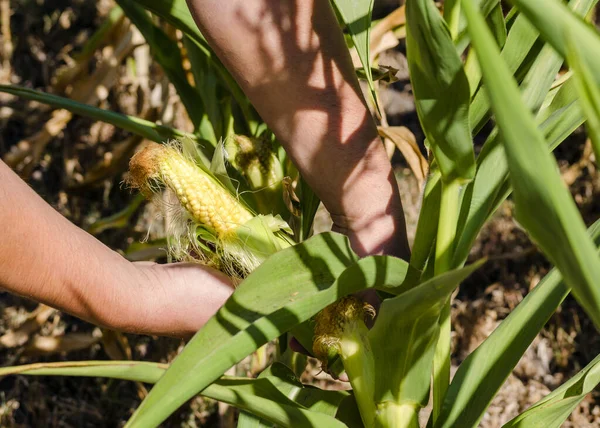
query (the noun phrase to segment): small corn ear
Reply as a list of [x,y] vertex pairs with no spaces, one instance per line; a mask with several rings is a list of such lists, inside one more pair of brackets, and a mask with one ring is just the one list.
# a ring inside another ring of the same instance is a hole
[[315,318],[315,335],[313,345],[313,353],[322,363],[323,369],[327,371],[327,365],[332,356],[339,355],[352,386],[364,425],[369,428],[374,425],[376,414],[374,398],[375,363],[367,328],[364,321],[367,315],[374,316],[375,312],[373,307],[354,296],[347,296],[322,310]]
[[246,179],[252,190],[256,191],[256,198],[259,211],[264,214],[278,213],[285,214],[285,206],[283,202],[283,169],[279,160],[273,150],[272,142],[265,138],[256,138],[240,135],[236,135],[225,142],[225,147],[229,161]]

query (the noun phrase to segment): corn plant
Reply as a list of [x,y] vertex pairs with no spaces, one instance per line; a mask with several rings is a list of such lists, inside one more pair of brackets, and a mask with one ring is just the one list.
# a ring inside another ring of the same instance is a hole
[[[431,401],[432,409],[427,426],[439,428],[477,426],[498,390],[546,322],[571,291],[596,326],[600,328],[600,222],[587,229],[558,172],[552,151],[586,121],[595,152],[600,154],[600,35],[586,20],[596,0],[510,0],[514,8],[505,16],[498,0],[447,0],[442,14],[432,0],[406,0],[406,43],[412,87],[429,154],[429,172],[410,262],[387,256],[356,257],[345,237],[331,232],[309,237],[318,200],[296,172],[231,76],[215,56],[192,20],[184,1],[118,0],[119,5],[147,39],[158,62],[177,89],[196,129],[189,133],[19,87],[0,85],[0,90],[114,124],[159,144],[178,139],[180,144],[150,145],[132,159],[130,184],[148,196],[165,187],[175,196],[181,227],[172,229],[174,256],[201,259],[244,279],[228,301],[194,337],[170,366],[143,362],[73,362],[2,368],[0,374],[102,376],[156,384],[127,424],[132,427],[157,426],[196,393],[240,408],[239,426],[313,426],[418,427],[420,410]],[[512,193],[517,220],[555,267],[464,362],[450,380],[450,299],[455,288],[486,261],[465,265],[471,247],[484,224]],[[510,427],[559,427],[586,394],[600,382],[600,355],[578,374],[506,425]],[[362,72],[377,103],[369,52],[372,1],[334,0],[334,8],[363,65]],[[286,345],[290,334],[322,361],[323,368],[334,375],[346,371],[353,391],[329,391],[301,384],[287,358],[292,352]],[[222,376],[228,369],[270,341],[280,338],[281,357],[256,379]],[[149,12],[182,31],[195,82],[187,80],[176,43],[161,30]],[[377,312],[355,294],[365,289],[375,289],[383,301]],[[473,140],[489,122],[494,126],[476,157]],[[291,198],[289,182],[297,183]]]

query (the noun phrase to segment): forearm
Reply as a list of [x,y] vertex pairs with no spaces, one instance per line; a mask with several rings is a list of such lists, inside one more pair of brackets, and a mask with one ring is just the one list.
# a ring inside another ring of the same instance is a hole
[[191,335],[215,312],[231,292],[226,279],[214,272],[193,266],[193,282],[183,283],[192,276],[189,270],[182,269],[182,275],[171,274],[172,270],[149,264],[141,265],[132,263],[71,223],[48,205],[0,160],[0,288],[50,305],[93,323],[125,331],[180,336]]
[[237,80],[261,116],[275,133],[305,178],[331,212],[338,227],[379,236],[375,239],[359,239],[354,243],[360,253],[389,252],[407,256],[407,243],[392,242],[391,233],[398,241],[405,237],[402,210],[392,169],[362,96],[342,34],[337,30],[337,22],[328,1],[323,0],[187,0],[201,30],[218,55]]

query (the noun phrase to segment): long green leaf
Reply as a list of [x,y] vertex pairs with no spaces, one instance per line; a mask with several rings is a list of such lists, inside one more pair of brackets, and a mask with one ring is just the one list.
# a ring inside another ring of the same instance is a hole
[[[526,64],[529,55],[539,35],[536,29],[529,23],[525,17],[518,16],[515,21],[509,32],[505,43],[502,49],[502,56],[510,70],[514,74]],[[478,133],[485,123],[489,120],[490,104],[486,91],[480,89],[473,98],[470,114],[470,122],[475,133]]]
[[580,96],[580,102],[587,119],[586,123],[589,136],[593,146],[597,162],[600,162],[600,89],[591,71],[581,55],[583,55],[576,43],[572,43],[568,58],[569,64],[574,72],[574,78],[578,92]]
[[63,108],[73,113],[97,120],[105,122],[153,141],[162,142],[172,139],[189,139],[193,141],[198,141],[196,136],[176,129],[161,125],[142,119],[102,109],[74,101],[66,98],[34,90],[11,85],[0,85],[0,92],[4,92],[27,99],[36,101],[50,105],[56,108]]
[[264,344],[310,318],[319,311],[339,298],[369,287],[388,288],[396,287],[403,282],[407,267],[406,262],[390,257],[369,257],[356,262],[356,257],[352,252],[347,238],[335,233],[324,233],[316,236],[300,244],[278,252],[268,259],[243,282],[225,304],[192,339],[144,401],[130,420],[129,425],[143,427],[156,426],[188,399],[216,380],[230,367]]
[[[202,395],[254,413],[271,422],[283,426],[293,427],[300,426],[309,428],[323,425],[337,427],[346,426],[325,412],[311,411],[306,407],[294,402],[278,389],[271,376],[259,379],[251,379],[224,377],[216,381],[202,391]],[[0,368],[0,376],[19,374],[23,375],[78,376],[103,377],[135,381],[147,383],[156,383],[166,371],[169,365],[147,362],[125,361],[84,361],[76,362],[42,363],[20,366]],[[335,395],[334,401],[341,402],[344,396]],[[330,391],[322,391],[324,395]]]
[[406,4],[407,26],[407,56],[418,116],[428,141],[442,174],[442,180],[447,183],[456,180],[468,181],[473,178],[475,171],[475,163],[469,123],[469,113],[470,95],[469,84],[463,68],[462,62],[455,49],[446,24],[431,0],[408,0]]
[[571,41],[577,44],[584,56],[585,61],[590,69],[597,83],[600,83],[600,36],[593,26],[586,23],[563,3],[558,0],[510,0],[528,19],[546,41],[564,58],[569,57],[569,45]]
[[[518,15],[511,28],[501,54],[502,58],[512,73],[520,80],[534,60],[538,67],[544,67],[544,62],[548,63],[558,54],[549,47],[540,48],[535,46],[540,34],[540,30],[530,23],[526,16]],[[479,91],[473,99],[470,118],[472,127],[475,133],[479,131],[489,118],[490,106],[486,91]],[[522,86],[523,91],[534,90],[539,86],[545,86],[547,79],[554,79],[556,73],[538,71],[534,73],[530,69]],[[585,16],[599,0],[570,0],[569,6],[577,15]],[[535,112],[540,105],[536,102],[532,102],[530,106]],[[542,93],[542,97],[546,94]]]
[[346,26],[357,52],[360,60],[363,66],[363,70],[368,84],[374,105],[379,110],[373,79],[370,57],[370,44],[371,16],[373,8],[374,0],[331,0],[332,3],[338,15]]
[[440,179],[441,177],[439,170],[436,170],[429,175],[424,191],[422,203],[410,260],[411,266],[420,271],[424,270],[428,258],[433,248],[437,232],[440,207],[441,190],[442,184]]
[[[459,52],[463,52],[468,46],[470,41],[469,39],[469,35],[466,29],[467,24],[465,19],[463,15],[461,14],[458,27],[458,35],[455,41],[455,43]],[[500,0],[475,0],[483,16],[489,19],[489,16],[497,6],[500,2]]]
[[[480,346],[462,362],[448,390],[441,413],[435,427],[442,428],[477,426],[493,398],[539,332],[570,291],[563,281],[558,269],[553,269],[538,284]],[[596,245],[600,245],[600,220],[589,229],[589,234],[594,238]]]
[[464,268],[447,272],[406,291],[393,298],[384,300],[380,308],[378,317],[374,326],[369,332],[369,337],[373,351],[376,369],[375,380],[375,403],[392,402],[398,404],[415,407],[415,415],[419,407],[426,405],[429,395],[432,362],[439,329],[438,319],[442,308],[455,288],[467,277],[485,262],[481,261]]
[[[227,115],[230,114],[230,95],[224,96],[222,94],[228,92],[224,82],[220,77],[219,73],[212,60],[213,55],[207,56],[203,50],[199,48],[197,44],[186,35],[183,40],[191,66],[191,70],[194,78],[194,86],[200,95],[204,105],[205,113],[200,124],[200,131],[204,128],[210,128],[214,134],[216,142],[227,137]],[[244,133],[250,133],[249,130]]]
[[[296,377],[293,371],[285,365],[276,362],[265,370],[259,375],[259,379],[268,379],[274,387],[291,400],[314,412],[323,413],[334,418],[342,401],[350,395],[347,391],[322,390],[318,388],[302,384]],[[238,418],[238,428],[261,427],[271,427],[268,421],[263,420],[252,414],[243,411]]]
[[518,88],[504,62],[481,16],[470,0],[463,0],[463,7],[469,23],[469,30],[479,61],[506,152],[510,171],[516,210],[516,217],[555,265],[560,269],[566,282],[572,287],[576,297],[596,325],[600,328],[600,260],[592,242],[586,234],[585,227],[575,204],[560,178],[555,160],[547,151],[545,142],[526,106],[521,102]]
[[593,391],[600,382],[600,354],[578,374],[534,405],[518,416],[503,426],[503,428],[560,428],[563,423],[585,397],[588,394]]
[[[496,128],[485,143],[477,161],[478,167],[475,179],[466,187],[459,223],[460,227],[453,265],[460,266],[466,261],[470,250],[481,228],[513,190],[510,184],[505,150],[501,142]],[[544,133],[550,150],[553,150],[583,123],[584,119],[572,81],[570,78],[560,88],[558,92],[551,95],[553,100],[540,110],[538,116],[539,129]],[[539,91],[523,92],[523,99],[527,104],[532,105],[537,102],[538,93],[548,89],[538,86]],[[545,80],[540,77],[539,81]]]

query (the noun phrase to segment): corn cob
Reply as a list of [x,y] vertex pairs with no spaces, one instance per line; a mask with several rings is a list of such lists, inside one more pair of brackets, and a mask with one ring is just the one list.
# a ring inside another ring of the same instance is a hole
[[[279,216],[265,215],[253,215],[248,208],[216,180],[211,174],[186,157],[175,147],[152,143],[132,157],[130,164],[129,185],[139,189],[148,199],[156,192],[157,188],[166,187],[173,192],[186,213],[184,224],[175,223],[170,226],[171,234],[169,245],[172,255],[176,258],[198,260],[203,253],[209,263],[232,275],[243,277],[249,273],[272,254],[291,245],[292,241],[280,231],[289,231],[289,226]],[[209,243],[213,247],[207,247],[204,243]]]
[[253,218],[252,214],[222,186],[204,171],[174,148],[153,143],[134,155],[130,162],[130,183],[147,195],[152,191],[153,183],[161,182],[174,192],[181,204],[195,222],[213,230],[218,238],[225,238],[239,227]]

